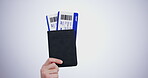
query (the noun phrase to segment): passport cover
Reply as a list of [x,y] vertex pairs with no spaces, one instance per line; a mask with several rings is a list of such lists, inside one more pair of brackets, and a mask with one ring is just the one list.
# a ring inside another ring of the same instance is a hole
[[77,65],[77,60],[76,47],[76,43],[75,34],[74,30],[60,30],[56,31],[47,31],[48,35],[48,41],[49,53],[49,57],[51,58],[55,58],[63,60],[63,64],[56,64],[60,67],[64,67],[75,66]]

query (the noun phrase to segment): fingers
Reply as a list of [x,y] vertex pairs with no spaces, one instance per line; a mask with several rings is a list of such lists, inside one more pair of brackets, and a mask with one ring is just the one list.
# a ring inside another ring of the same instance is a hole
[[57,69],[58,71],[58,66],[54,63],[50,64],[46,66],[42,66],[45,67],[43,68],[48,70],[53,69]]
[[48,73],[51,74],[58,74],[58,71],[60,71],[56,69],[55,69],[48,70]]
[[57,64],[61,64],[64,62],[62,60],[54,58],[50,58],[46,60],[48,61],[45,62],[45,65],[44,63],[40,71],[41,73],[41,78],[58,78],[58,73],[59,69],[57,65],[56,66],[56,62]]
[[42,69],[42,71],[45,71],[47,73],[52,74],[56,73],[54,74],[58,73],[59,69],[57,65],[54,63],[51,64],[47,66],[43,66]]
[[58,78],[58,74],[52,74],[50,75],[45,75],[45,78]]
[[49,78],[58,78],[58,74],[51,74]]
[[44,65],[47,65],[53,63],[62,64],[64,62],[62,60],[54,58],[51,58],[47,59],[47,60]]
[[58,74],[54,74],[46,73],[42,73],[41,76],[41,78],[58,78]]
[[58,73],[59,69],[57,65],[55,63],[51,63],[51,64],[44,66],[42,66],[40,73],[41,71],[41,78],[58,78]]

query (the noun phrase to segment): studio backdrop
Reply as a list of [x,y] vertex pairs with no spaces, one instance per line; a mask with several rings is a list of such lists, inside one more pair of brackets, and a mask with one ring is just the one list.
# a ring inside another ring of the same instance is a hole
[[78,65],[74,67],[64,67],[60,68],[59,74],[59,78],[148,78],[148,33],[148,0],[0,0],[0,78],[40,78],[40,69],[43,64],[49,56],[48,47],[48,39],[47,32],[48,30],[46,22],[46,15],[55,13],[58,11],[62,11],[75,12],[79,13],[76,44],[77,48],[77,57]]

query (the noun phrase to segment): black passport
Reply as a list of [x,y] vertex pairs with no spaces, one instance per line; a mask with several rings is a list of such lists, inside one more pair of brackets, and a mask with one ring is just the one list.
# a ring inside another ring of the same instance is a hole
[[56,64],[60,67],[64,67],[75,66],[77,65],[77,61],[76,46],[76,40],[74,32],[74,30],[60,30],[56,31],[50,31],[46,32],[48,33],[48,41],[49,53],[49,57],[52,58],[57,58],[62,60],[63,62],[63,64]]

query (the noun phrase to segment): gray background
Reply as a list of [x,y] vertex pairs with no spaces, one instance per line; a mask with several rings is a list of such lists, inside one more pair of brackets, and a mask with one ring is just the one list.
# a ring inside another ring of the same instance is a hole
[[79,21],[78,28],[77,41],[78,61],[79,63],[77,67],[61,68],[59,74],[61,78],[148,78],[148,33],[148,0],[72,0],[12,0],[0,0],[0,78],[40,78],[40,74],[39,71],[42,65],[48,57],[47,31],[47,27],[46,23],[45,16],[49,14],[57,13],[57,11],[74,11],[79,13]]

